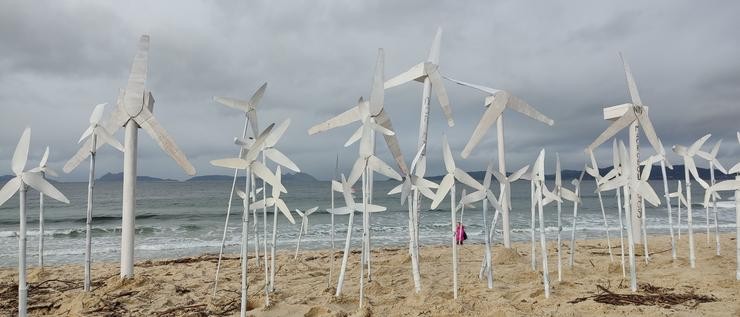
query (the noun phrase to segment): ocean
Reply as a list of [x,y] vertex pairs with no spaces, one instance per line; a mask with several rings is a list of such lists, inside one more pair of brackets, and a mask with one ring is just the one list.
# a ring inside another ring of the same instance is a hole
[[[135,256],[137,260],[181,257],[218,252],[223,230],[231,181],[141,182],[137,184],[137,207],[135,245]],[[87,182],[75,183],[57,183],[58,187],[72,202],[68,205],[57,202],[49,198],[45,199],[45,262],[49,264],[84,263]],[[119,261],[121,217],[121,181],[98,181],[95,186],[93,229],[93,261]],[[330,207],[329,181],[306,182],[285,182],[288,193],[281,196],[291,210],[297,208],[303,210],[316,206],[321,209],[309,217],[308,233],[302,237],[301,249],[326,249],[330,247],[331,215],[324,210]],[[408,208],[400,205],[400,197],[385,194],[398,183],[392,181],[380,181],[375,183],[374,203],[387,207],[388,211],[371,214],[371,236],[373,248],[408,245]],[[584,181],[581,191],[583,199],[578,211],[577,239],[606,238],[594,181]],[[449,244],[451,233],[449,200],[444,201],[437,210],[426,210],[431,202],[424,200],[420,221],[420,245]],[[17,265],[18,195],[0,207],[0,266],[13,267]],[[513,185],[511,221],[513,241],[530,241],[530,185],[528,181],[519,181]],[[28,224],[28,266],[36,266],[38,253],[38,193],[29,189],[27,218]],[[301,217],[294,213],[295,225],[279,214],[277,248],[282,250],[295,249]],[[226,253],[237,253],[240,240],[242,201],[235,195],[227,233]],[[469,237],[468,242],[479,243],[484,241],[481,203],[474,208],[466,208],[462,219]],[[663,206],[646,208],[648,234],[666,234],[668,230],[667,207]],[[727,201],[731,195],[726,195],[718,205],[718,218],[721,231],[732,231],[735,227],[734,202]],[[615,191],[603,194],[612,241],[616,244],[619,238]],[[703,198],[703,190],[698,185],[693,188],[694,211],[693,216],[695,232],[706,232],[705,210],[698,204]],[[544,207],[547,239],[555,239],[557,235],[557,215],[555,203]],[[335,216],[336,247],[342,249],[346,238],[348,216]],[[573,215],[573,204],[566,202],[562,205],[563,240],[569,240]],[[352,248],[359,248],[361,236],[361,217],[354,217]],[[651,181],[652,186],[662,199],[663,189],[661,181]],[[499,221],[493,243],[501,243],[501,225]],[[268,212],[268,236],[272,227],[272,208]],[[254,235],[250,228],[250,254],[254,249]],[[686,228],[685,206],[682,206],[682,228]],[[340,194],[336,195],[336,206],[345,206]],[[258,231],[262,240],[262,215],[260,210]],[[675,190],[677,181],[669,181],[669,189]],[[676,224],[676,201],[673,200],[674,222]],[[457,184],[458,198],[463,185]],[[489,210],[489,222],[494,214]],[[494,183],[493,192],[499,191]],[[713,230],[713,216],[710,209]]]

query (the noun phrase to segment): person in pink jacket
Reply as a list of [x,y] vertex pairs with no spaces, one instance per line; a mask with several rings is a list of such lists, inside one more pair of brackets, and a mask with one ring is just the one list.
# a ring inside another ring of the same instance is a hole
[[467,239],[467,234],[465,233],[465,229],[463,225],[459,222],[457,222],[457,226],[455,232],[455,236],[456,242],[458,245],[462,245],[463,241]]

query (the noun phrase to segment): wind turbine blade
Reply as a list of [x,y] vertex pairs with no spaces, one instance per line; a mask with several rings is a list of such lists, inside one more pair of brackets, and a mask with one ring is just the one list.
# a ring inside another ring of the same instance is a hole
[[629,92],[632,100],[633,104],[637,106],[641,106],[643,105],[637,89],[637,87],[632,74],[629,66],[621,52],[619,54],[620,59],[622,60],[625,73]]
[[395,132],[384,127],[374,122],[368,122],[372,129],[380,133],[385,136],[391,136],[395,135]]
[[99,124],[104,112],[104,109],[107,104],[108,103],[103,103],[96,105],[89,119],[89,123],[92,125]]
[[98,138],[99,136],[101,140],[98,141],[97,148],[100,148],[104,144],[108,144],[121,152],[125,151],[124,147],[121,143],[105,130],[105,128],[99,126],[94,130]]
[[125,93],[123,97],[123,105],[129,109],[134,108],[132,109],[147,108],[142,106],[145,96],[145,83],[147,78],[148,68],[148,57],[149,43],[150,39],[148,35],[141,35],[138,47],[138,51],[134,58],[131,68],[129,78],[125,89]]
[[464,195],[461,199],[461,204],[468,205],[482,200],[486,198],[486,196],[485,191],[484,191],[478,190],[480,191],[475,191],[470,194]]
[[337,215],[345,215],[354,212],[354,210],[348,207],[338,207],[340,208],[327,209],[326,211],[332,214]]
[[487,131],[496,121],[503,111],[504,111],[508,96],[506,93],[497,93],[494,97],[491,105],[487,107],[484,113],[473,132],[468,142],[461,153],[461,157],[466,158],[469,156],[472,151],[478,144],[480,142]]
[[649,160],[648,164],[646,164],[643,168],[642,172],[640,176],[640,179],[645,181],[649,180],[650,174],[651,174],[652,166],[654,162],[651,160]]
[[551,126],[554,124],[554,121],[540,112],[530,105],[519,98],[513,95],[509,94],[507,105],[508,107],[529,117],[536,120]]
[[[619,152],[616,138],[615,138],[612,143],[613,165],[613,169],[617,169],[618,166],[620,166]],[[592,151],[594,149],[592,149],[588,151]]]
[[135,119],[137,122],[155,141],[188,175],[195,175],[196,171],[192,164],[188,160],[187,158],[164,128],[161,126],[148,109],[142,108],[141,112]]
[[398,75],[390,79],[385,81],[384,85],[384,89],[387,89],[395,87],[411,81],[419,79],[425,76],[425,63],[419,63],[411,68],[405,72]]
[[398,194],[402,192],[402,188],[405,183],[406,182],[404,182],[395,187],[388,192],[387,195],[393,195]]
[[48,175],[53,177],[57,177],[59,176],[57,172],[54,170],[48,167],[46,167],[44,172]]
[[44,154],[43,154],[39,164],[39,167],[43,167],[47,165],[47,163],[49,155],[49,147],[48,145],[45,149],[45,150]]
[[664,151],[652,124],[646,111],[642,107],[642,113],[637,114],[637,118],[641,127],[643,131],[647,137],[649,142],[656,152],[656,153],[660,153]]
[[290,117],[279,124],[280,125],[275,126],[270,133],[266,136],[264,144],[265,147],[273,147],[281,138],[286,131],[289,126],[291,122]]
[[351,186],[347,181],[344,176],[344,174],[341,175],[342,181],[342,188],[343,188],[342,192],[345,203],[348,208],[353,208],[354,204],[354,199],[352,198],[351,191]]
[[513,182],[518,180],[526,173],[529,168],[529,165],[526,165],[510,175],[508,178],[509,183],[510,182]]
[[445,76],[443,75],[442,77],[459,85],[469,87],[491,95],[495,95],[497,93],[501,90],[483,86],[469,83],[465,82]]
[[369,105],[370,111],[373,116],[377,115],[382,109],[384,104],[384,52],[382,48],[379,48],[376,62],[375,71],[373,78],[373,82],[371,91],[369,99]]
[[431,209],[436,209],[445,197],[450,190],[454,183],[454,174],[447,174],[441,181],[437,190],[435,196],[431,205]]
[[440,50],[441,43],[442,29],[443,28],[439,27],[438,28],[431,46],[427,61],[435,64],[439,64]]
[[[282,183],[282,179],[281,177],[282,175],[280,166],[277,166],[274,174],[276,182],[276,183],[280,184]],[[279,199],[280,195],[280,191],[278,186],[272,186],[271,191],[271,196],[276,199]]]
[[674,153],[675,153],[680,156],[688,156],[688,148],[684,147],[686,146],[678,145],[674,145],[673,148]]
[[270,160],[295,172],[301,172],[297,165],[281,152],[278,150],[273,148],[265,149],[265,154]]
[[456,168],[454,172],[455,179],[456,179],[460,182],[476,190],[480,190],[484,186],[481,184],[467,173],[463,170],[459,168]]
[[8,200],[19,190],[22,185],[21,177],[17,176],[7,182],[0,190],[0,206],[4,204]]
[[705,189],[706,189],[710,186],[702,179],[701,179],[699,175],[694,161],[692,157],[688,156],[684,156],[685,162],[685,168],[688,168],[691,174],[698,183]]
[[661,204],[660,199],[652,187],[648,183],[644,181],[640,181],[637,186],[638,186],[637,190],[641,197],[642,197],[652,205],[654,206],[658,206]]
[[620,187],[627,185],[628,181],[628,180],[625,176],[621,175],[611,180],[604,182],[602,185],[598,186],[598,191],[602,191],[601,192],[613,190]]
[[344,112],[312,127],[308,130],[308,134],[311,135],[315,134],[339,127],[347,125],[353,122],[361,120],[361,114],[357,105]]
[[276,200],[275,204],[282,213],[288,220],[291,224],[295,224],[295,220],[290,211],[285,203],[282,199],[276,199]]
[[302,212],[298,209],[294,209],[294,211],[302,218],[304,218],[303,222],[304,220],[305,222],[305,216],[303,212]]
[[417,188],[422,195],[427,198],[431,200],[433,200],[435,196],[435,193],[430,189],[426,187],[417,187]]
[[387,208],[382,206],[371,204],[367,204],[367,209],[365,210],[364,206],[361,204],[356,204],[357,210],[357,211],[364,212],[364,211],[371,212],[381,212],[387,210]]
[[736,164],[731,168],[730,168],[727,174],[733,174],[740,173],[740,162]]
[[566,188],[561,188],[560,191],[560,196],[565,199],[572,202],[576,202],[579,201],[579,200],[576,194],[572,191]]
[[226,97],[221,97],[215,96],[217,97],[213,97],[213,100],[223,105],[240,111],[245,113],[250,111],[251,109],[249,102],[242,100],[235,99]]
[[246,200],[247,198],[247,196],[244,191],[240,190],[237,190],[237,194],[241,199]]
[[348,182],[350,186],[355,184],[362,174],[365,167],[365,160],[362,158],[358,158],[355,162],[349,176],[348,181]]
[[359,151],[359,157],[367,157],[374,154],[375,144],[373,135],[374,133],[372,129],[369,124],[362,124],[362,136],[360,140]]
[[720,139],[714,144],[716,145],[712,148],[711,155],[714,158],[716,158],[717,155],[722,142],[722,139]]
[[401,175],[394,170],[387,164],[375,156],[373,155],[368,158],[368,165],[372,170],[377,172],[383,175],[400,181],[402,179]]
[[594,141],[588,146],[588,150],[592,151],[600,145],[633,122],[636,119],[634,111],[627,111],[624,115],[615,121]]
[[249,103],[252,108],[252,109],[256,109],[257,106],[260,102],[266,90],[268,83],[266,82],[265,81],[251,97],[249,101]]
[[332,190],[341,193],[343,191],[342,184],[339,182],[335,180],[332,180]]
[[[398,166],[402,174],[408,174],[412,173],[407,167],[401,151],[399,143],[397,137],[394,135],[383,135],[386,142],[387,146]],[[389,130],[394,131],[390,118],[384,110],[381,110],[379,114],[375,118],[376,123]]]
[[63,172],[68,173],[70,172],[75,168],[84,160],[90,155],[90,149],[92,145],[92,139],[87,139],[73,157],[68,160],[63,167]]
[[15,175],[20,175],[23,171],[26,166],[30,143],[30,135],[31,131],[30,127],[26,127],[22,134],[20,139],[17,145],[13,155],[11,165],[11,169]]
[[249,164],[246,160],[239,158],[226,158],[224,159],[210,160],[210,164],[214,166],[235,169],[243,169],[247,168]]
[[23,173],[22,179],[24,183],[35,189],[40,192],[56,200],[69,204],[69,200],[57,189],[51,184],[43,178],[40,174],[32,173]]
[[[486,178],[490,178],[489,174],[494,176],[501,185],[502,183],[505,187],[508,183],[508,179],[503,174],[498,171],[491,169],[490,168],[487,172]],[[489,183],[491,181],[485,181],[485,183]],[[484,187],[486,187],[487,188],[488,187],[484,185]]]
[[692,156],[696,155],[696,154],[704,144],[711,136],[711,134],[707,134],[693,143],[688,149],[687,151],[687,155]]
[[318,206],[314,207],[313,207],[307,210],[305,213],[306,216],[310,215],[318,210]]
[[454,173],[456,168],[453,156],[451,150],[449,146],[448,140],[446,135],[444,135],[443,138],[443,157],[446,170],[448,174],[450,174]]
[[411,173],[413,173],[418,162],[423,152],[426,147],[426,143],[423,143],[417,152],[412,161],[411,166]]
[[80,137],[78,141],[78,145],[80,143],[92,134],[95,128],[95,127],[93,124],[86,129]]
[[276,124],[272,123],[260,134],[256,138],[251,146],[244,156],[244,158],[247,162],[251,162],[255,160],[260,152],[262,151],[264,144],[267,138],[270,134],[275,125]]
[[283,193],[287,193],[287,191],[283,185],[280,182],[279,178],[274,174],[264,165],[260,161],[255,161],[251,163],[251,170],[255,175]]
[[425,70],[430,80],[434,91],[437,97],[438,101],[447,120],[448,127],[454,127],[454,120],[452,114],[452,110],[450,106],[449,98],[447,93],[441,76],[438,71],[438,67],[436,65],[426,64],[425,66]]

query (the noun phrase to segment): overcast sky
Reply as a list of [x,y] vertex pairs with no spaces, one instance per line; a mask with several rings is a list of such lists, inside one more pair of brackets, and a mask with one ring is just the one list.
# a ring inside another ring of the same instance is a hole
[[[437,26],[443,27],[440,68],[443,75],[510,91],[555,120],[552,128],[509,111],[505,112],[506,149],[508,170],[531,163],[542,146],[548,150],[548,168],[554,167],[554,152],[560,152],[564,168],[581,169],[585,158],[582,150],[609,124],[602,119],[602,107],[630,101],[618,52],[625,53],[657,132],[666,146],[689,143],[707,133],[713,134],[710,144],[723,137],[720,159],[727,168],[738,161],[740,150],[734,133],[740,128],[740,2],[642,1],[463,1],[213,1],[0,1],[0,174],[10,174],[10,158],[24,126],[32,126],[31,164],[37,164],[45,145],[51,145],[50,165],[59,170],[78,148],[77,140],[85,128],[94,104],[108,102],[107,114],[111,111],[119,88],[124,87],[140,34],[151,35],[148,87],[156,98],[154,114],[196,166],[199,175],[230,173],[209,165],[209,160],[237,155],[231,139],[241,133],[243,114],[212,102],[213,95],[248,99],[263,82],[270,83],[259,108],[260,126],[292,117],[292,124],[278,146],[306,172],[323,179],[331,176],[335,154],[340,152],[343,171],[350,169],[358,148],[341,148],[358,124],[308,137],[307,128],[347,109],[358,97],[369,94],[377,48],[385,48],[387,79],[425,59]],[[480,170],[496,155],[495,128],[490,131],[468,160],[458,156],[483,111],[484,94],[447,82],[456,126],[448,129],[435,99],[431,107],[428,175],[442,173],[441,136],[448,134],[459,165],[468,170]],[[390,114],[408,161],[415,152],[422,85],[416,82],[386,90],[385,107]],[[180,179],[188,177],[144,132],[139,133],[139,174]],[[99,151],[97,173],[122,171],[122,155],[111,148]],[[84,180],[88,168],[83,164],[63,180]],[[611,161],[605,145],[598,153],[603,165]],[[384,143],[377,143],[381,158],[391,162]],[[122,128],[115,135],[123,141]]]

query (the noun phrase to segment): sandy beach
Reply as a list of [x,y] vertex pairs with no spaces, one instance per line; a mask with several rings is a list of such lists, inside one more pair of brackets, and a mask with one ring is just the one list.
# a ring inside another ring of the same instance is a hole
[[[330,263],[330,251],[306,251],[295,261],[292,252],[279,253],[275,293],[271,295],[272,305],[265,308],[263,295],[264,271],[256,266],[253,258],[249,258],[249,314],[255,316],[523,316],[607,316],[630,315],[665,316],[737,316],[740,312],[738,297],[740,282],[735,281],[735,235],[725,234],[721,238],[723,256],[715,256],[714,241],[708,247],[704,234],[696,234],[697,268],[690,270],[688,260],[688,236],[684,235],[679,242],[678,261],[671,261],[670,240],[665,236],[653,236],[649,241],[650,263],[646,264],[643,256],[637,257],[639,290],[636,298],[627,298],[625,305],[603,303],[620,297],[612,294],[629,294],[629,280],[623,278],[619,260],[619,239],[612,239],[615,263],[610,263],[605,240],[578,241],[574,268],[567,265],[568,241],[564,239],[563,282],[557,282],[555,243],[548,244],[552,297],[544,298],[541,273],[532,271],[530,263],[530,244],[515,243],[516,252],[506,251],[500,244],[494,247],[494,288],[489,290],[478,275],[483,249],[483,245],[464,245],[460,250],[460,291],[458,300],[453,299],[451,281],[451,249],[447,246],[426,246],[421,248],[422,293],[414,294],[409,259],[405,248],[376,248],[372,254],[373,280],[366,284],[366,309],[358,310],[359,252],[353,252],[350,258],[343,294],[339,299],[333,296],[342,252],[337,252],[332,286],[327,286]],[[233,255],[227,256],[218,293],[212,297],[216,257],[210,254],[198,257],[138,262],[135,268],[136,278],[124,281],[119,280],[117,263],[98,263],[94,265],[93,293],[82,292],[82,267],[75,265],[48,267],[42,273],[36,268],[29,268],[29,314],[37,316],[184,316],[239,315],[239,260]],[[17,304],[17,270],[8,268],[0,269],[0,315],[13,315]],[[538,270],[542,266],[538,256]]]

